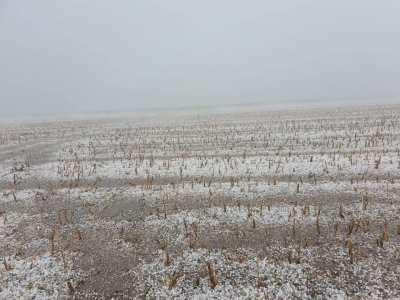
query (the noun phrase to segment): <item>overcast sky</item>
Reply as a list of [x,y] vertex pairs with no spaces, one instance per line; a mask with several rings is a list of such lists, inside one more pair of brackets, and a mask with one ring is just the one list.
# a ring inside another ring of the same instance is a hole
[[216,0],[148,1],[102,1],[96,0],[58,1],[0,0],[0,115],[13,114],[24,115],[28,114],[110,110],[238,103],[247,103],[282,100],[340,98],[344,97],[400,94],[400,1],[374,0],[256,1]]

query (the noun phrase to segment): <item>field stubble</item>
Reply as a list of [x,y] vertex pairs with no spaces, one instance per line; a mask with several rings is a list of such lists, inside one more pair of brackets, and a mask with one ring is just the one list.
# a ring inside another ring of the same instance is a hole
[[352,108],[176,116],[147,119],[120,119],[0,125],[1,188],[0,209],[1,297],[96,299],[188,299],[308,299],[374,299],[400,297],[400,123],[400,106],[373,106]]

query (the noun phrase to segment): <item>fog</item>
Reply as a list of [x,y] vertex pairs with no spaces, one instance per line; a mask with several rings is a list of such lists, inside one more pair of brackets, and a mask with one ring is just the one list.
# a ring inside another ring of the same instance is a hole
[[25,1],[0,1],[0,115],[20,115],[165,108],[173,109],[181,107],[263,103],[287,103],[291,105],[297,100],[332,101],[356,97],[360,99],[400,94],[400,1],[371,0],[347,1],[237,1],[231,0],[201,1]]

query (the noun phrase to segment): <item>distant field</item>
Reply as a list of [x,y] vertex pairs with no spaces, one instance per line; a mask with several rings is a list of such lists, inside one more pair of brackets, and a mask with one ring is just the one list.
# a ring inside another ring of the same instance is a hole
[[257,105],[232,108],[230,114],[209,108],[203,110],[144,114],[133,117],[112,117],[40,122],[0,122],[0,299],[55,299],[305,299],[365,299],[400,298],[400,105],[365,106],[344,100],[330,105],[336,108],[318,107],[315,102],[296,110],[287,105],[281,107]]
[[174,115],[189,115],[225,113],[249,112],[287,110],[310,109],[319,109],[368,106],[375,105],[395,105],[400,103],[400,96],[376,96],[374,97],[363,97],[343,98],[321,99],[285,100],[267,100],[264,102],[251,102],[231,104],[205,105],[196,106],[164,107],[127,109],[119,109],[104,111],[100,110],[73,112],[38,114],[14,115],[0,115],[0,124],[40,122],[66,121],[79,120],[77,121],[88,120],[119,118],[134,118],[136,122],[143,118],[171,116]]

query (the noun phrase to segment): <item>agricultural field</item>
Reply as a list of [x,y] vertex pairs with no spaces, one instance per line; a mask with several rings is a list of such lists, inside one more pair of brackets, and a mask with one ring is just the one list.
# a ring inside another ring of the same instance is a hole
[[358,107],[202,114],[27,123],[0,123],[0,299],[389,299],[400,298],[400,105]]

